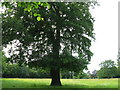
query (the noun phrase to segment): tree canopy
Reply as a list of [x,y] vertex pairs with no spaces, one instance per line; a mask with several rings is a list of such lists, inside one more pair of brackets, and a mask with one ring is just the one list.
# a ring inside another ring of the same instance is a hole
[[97,75],[98,73],[98,77],[103,78],[109,78],[117,76],[117,68],[114,61],[110,60],[106,60],[100,64],[101,68],[98,72]]
[[[85,69],[83,68],[87,68],[87,64],[88,64],[93,54],[90,50],[91,42],[91,40],[94,40],[93,25],[94,20],[89,10],[90,4],[86,2],[74,2],[66,3],[68,2],[58,3],[59,2],[53,3],[48,3],[50,7],[46,8],[45,6],[39,5],[38,5],[36,9],[31,10],[30,8],[26,10],[25,11],[26,7],[24,7],[24,5],[29,3],[26,2],[21,2],[17,3],[9,3],[11,7],[6,7],[6,9],[4,13],[3,14],[3,33],[2,31],[3,37],[3,42],[2,42],[4,47],[8,44],[15,45],[16,48],[11,48],[8,53],[11,53],[11,62],[16,62],[20,64],[20,65],[24,64],[28,64],[30,66],[36,66],[45,68],[49,68],[51,71],[52,78],[58,76],[57,78],[59,78],[59,74],[60,69],[65,69],[73,71],[79,71]],[[35,4],[34,2],[30,2],[29,7],[31,4]],[[29,13],[33,11],[33,14]],[[78,54],[75,57],[74,54]],[[56,79],[54,78],[53,82]]]

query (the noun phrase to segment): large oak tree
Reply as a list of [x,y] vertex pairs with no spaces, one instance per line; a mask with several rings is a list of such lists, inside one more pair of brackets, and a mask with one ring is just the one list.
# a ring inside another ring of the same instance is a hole
[[[49,3],[49,8],[44,7],[46,6],[35,4],[39,5],[32,11],[29,7],[36,3],[30,1],[29,6],[27,11],[25,5],[29,5],[27,4],[29,3],[25,2],[18,3],[3,3],[5,4],[2,4],[6,6],[6,10],[3,14],[3,33],[2,31],[3,37],[3,45],[4,47],[9,44],[13,44],[17,46],[14,50],[12,47],[9,51],[10,54],[11,52],[11,62],[15,62],[21,64],[19,65],[26,64],[30,66],[36,66],[40,67],[47,68],[50,70],[52,80],[51,85],[61,85],[60,78],[60,70],[80,71],[86,68],[93,54],[90,50],[91,42],[94,38],[93,27],[93,23],[94,21],[89,9],[90,5],[90,3],[83,2],[59,3]],[[77,56],[73,55],[77,53]]]

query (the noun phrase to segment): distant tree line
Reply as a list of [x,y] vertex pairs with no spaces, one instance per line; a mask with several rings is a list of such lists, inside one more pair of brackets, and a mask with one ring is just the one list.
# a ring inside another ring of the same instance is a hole
[[[32,68],[28,66],[24,65],[20,66],[19,64],[15,63],[9,63],[10,60],[7,60],[10,58],[6,58],[3,54],[2,59],[2,77],[5,78],[51,78],[49,70],[41,68],[37,68],[33,67],[35,68],[32,67]],[[89,71],[86,73],[83,71],[76,72],[72,71],[67,71],[69,70],[63,71],[60,73],[61,77],[61,78],[68,79],[82,79],[97,78],[120,78],[119,67],[119,61],[117,65],[116,65],[114,61],[110,60],[104,60],[106,61],[102,62],[99,64],[101,68],[99,69],[101,70],[94,70],[91,74]]]
[[50,78],[50,73],[48,71],[41,68],[37,69],[38,68],[31,68],[27,66],[24,65],[20,66],[17,64],[10,64],[6,63],[5,65],[5,63],[1,66],[3,66],[2,69],[2,77],[5,78]]
[[[31,68],[27,66],[24,65],[20,66],[18,65],[20,64],[15,64],[3,63],[2,68],[2,77],[5,78],[51,78],[49,70],[41,68],[37,69],[39,68]],[[72,71],[62,71],[61,74],[61,78],[68,79],[76,79],[74,78],[78,79],[82,78],[80,79],[85,78],[83,79],[88,78],[89,78],[89,75],[85,74],[87,73],[81,72],[77,73]]]
[[106,60],[100,64],[101,68],[97,73],[97,76],[100,78],[119,78],[120,76],[120,74],[118,72],[118,67],[119,66],[115,65],[115,62],[111,60]]
[[39,68],[32,68],[25,65],[20,65],[17,63],[12,63],[8,62],[10,61],[9,58],[6,58],[3,53],[2,56],[2,77],[5,78],[50,78],[50,74],[46,68],[46,70],[41,68],[37,69]]
[[120,78],[119,65],[119,63],[115,64],[115,62],[111,60],[106,60],[102,62],[98,65],[100,66],[100,70],[95,70],[91,73],[89,73],[90,78]]
[[[2,77],[5,78],[51,78],[49,70],[41,68],[32,67],[32,68],[28,66],[24,65],[20,65],[17,63],[12,63],[8,62],[11,60],[7,60],[10,58],[6,58],[3,54],[2,59]],[[67,71],[62,71],[60,75],[62,76],[60,77],[66,79],[70,79],[77,78],[75,79],[80,78],[89,78],[89,75],[83,72],[84,71],[77,72],[71,71],[65,70]]]

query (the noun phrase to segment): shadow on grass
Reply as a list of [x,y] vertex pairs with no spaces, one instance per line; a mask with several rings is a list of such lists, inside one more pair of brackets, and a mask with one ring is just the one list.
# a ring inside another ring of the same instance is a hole
[[42,85],[38,85],[34,84],[29,87],[23,88],[25,87],[21,88],[23,87],[15,87],[15,86],[11,88],[4,88],[1,90],[118,90],[118,88],[107,88],[109,87],[106,88],[105,86],[101,86],[99,85],[92,87],[87,86],[89,85],[70,85],[56,86]]
[[86,85],[74,85],[70,84],[72,85],[68,85],[56,86],[49,86],[46,88],[88,88],[90,86]]
[[118,90],[118,88],[4,88],[1,90]]

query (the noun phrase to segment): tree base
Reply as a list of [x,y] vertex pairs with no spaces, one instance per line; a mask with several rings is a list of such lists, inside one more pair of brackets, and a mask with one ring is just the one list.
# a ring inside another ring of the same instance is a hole
[[57,81],[53,81],[53,79],[50,86],[62,86],[61,82],[59,81],[61,80]]
[[62,86],[62,84],[52,84],[49,86]]
[[51,73],[52,79],[50,87],[51,86],[62,86],[60,79],[60,69],[56,68],[58,69],[54,68],[53,68],[51,69]]

